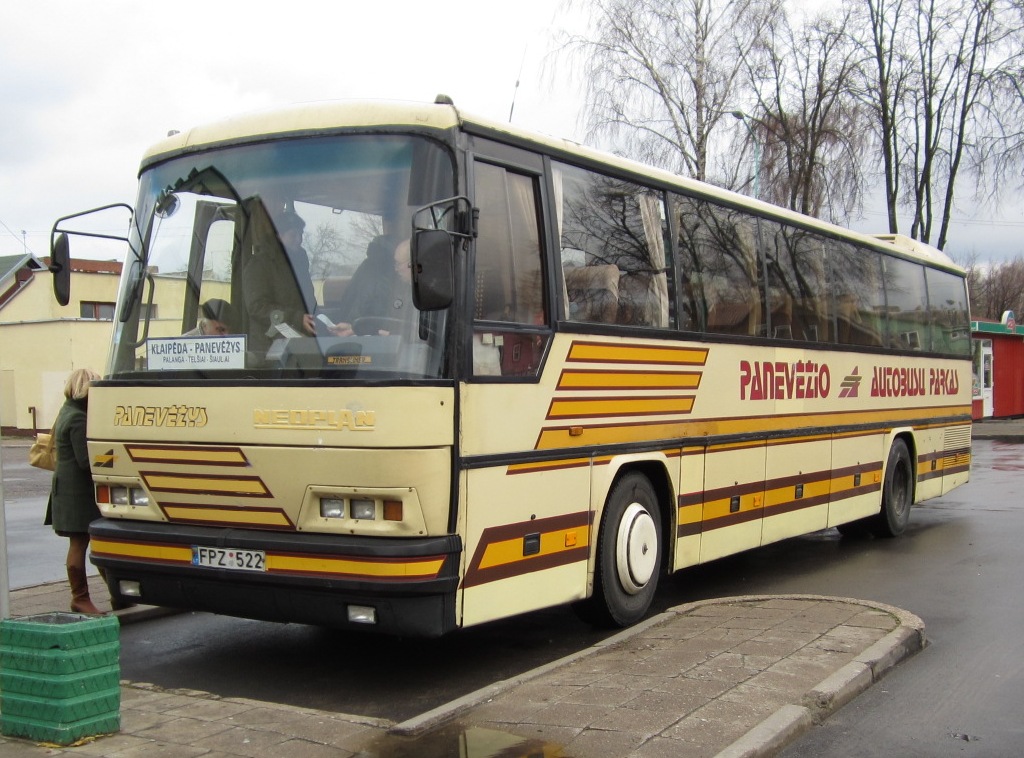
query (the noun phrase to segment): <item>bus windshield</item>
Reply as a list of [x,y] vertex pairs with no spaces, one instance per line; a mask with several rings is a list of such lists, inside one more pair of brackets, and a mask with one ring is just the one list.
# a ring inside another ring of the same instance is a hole
[[415,210],[455,194],[451,155],[437,142],[410,135],[350,135],[275,140],[188,154],[148,168],[142,174],[137,212],[137,257],[130,258],[121,283],[110,377],[223,381],[245,377],[259,379],[388,378],[439,379],[444,366],[445,311],[420,312],[413,304],[408,243]]

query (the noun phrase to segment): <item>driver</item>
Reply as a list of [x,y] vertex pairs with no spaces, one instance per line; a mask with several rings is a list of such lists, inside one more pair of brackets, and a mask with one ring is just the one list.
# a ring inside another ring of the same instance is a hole
[[338,321],[331,330],[337,336],[346,336],[355,333],[353,326],[359,319],[371,324],[376,320],[378,328],[372,329],[372,333],[386,336],[392,333],[394,327],[410,318],[412,309],[410,242],[408,238],[396,242],[394,237],[382,236],[375,239],[369,246],[366,259],[360,264],[346,290],[337,314]]

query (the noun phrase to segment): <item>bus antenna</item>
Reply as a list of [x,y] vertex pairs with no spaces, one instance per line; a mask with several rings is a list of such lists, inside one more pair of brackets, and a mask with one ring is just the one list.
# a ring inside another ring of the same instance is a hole
[[515,83],[511,105],[508,119],[511,124],[512,120],[516,98],[524,65],[528,47],[528,43],[524,47],[524,51],[522,57],[519,71]]

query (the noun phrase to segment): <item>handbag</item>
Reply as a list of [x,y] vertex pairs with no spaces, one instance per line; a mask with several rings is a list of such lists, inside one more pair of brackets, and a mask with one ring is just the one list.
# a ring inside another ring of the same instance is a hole
[[29,449],[29,463],[34,467],[52,471],[55,469],[56,461],[55,439],[52,433],[37,433],[36,439]]

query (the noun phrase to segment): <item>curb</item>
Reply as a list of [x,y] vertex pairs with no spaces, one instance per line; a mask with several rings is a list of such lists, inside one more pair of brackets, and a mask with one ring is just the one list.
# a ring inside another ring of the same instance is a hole
[[924,622],[915,615],[893,606],[849,598],[792,595],[779,597],[797,599],[817,599],[849,603],[884,611],[896,617],[900,623],[898,627],[863,652],[853,661],[826,678],[804,695],[801,705],[785,705],[718,754],[714,758],[769,758],[870,687],[899,663],[923,649],[926,645]]
[[897,619],[899,626],[864,651],[853,661],[825,679],[803,696],[801,704],[784,706],[719,753],[716,758],[768,758],[854,698],[884,676],[891,668],[925,647],[924,622],[917,616],[894,606],[851,598],[798,594],[783,595],[743,596],[710,599],[684,604],[642,621],[587,648],[515,676],[476,690],[441,706],[389,727],[388,734],[409,737],[418,736],[447,722],[494,697],[557,668],[580,660],[633,637],[669,618],[701,607],[778,599],[829,601],[858,605],[888,613]]

